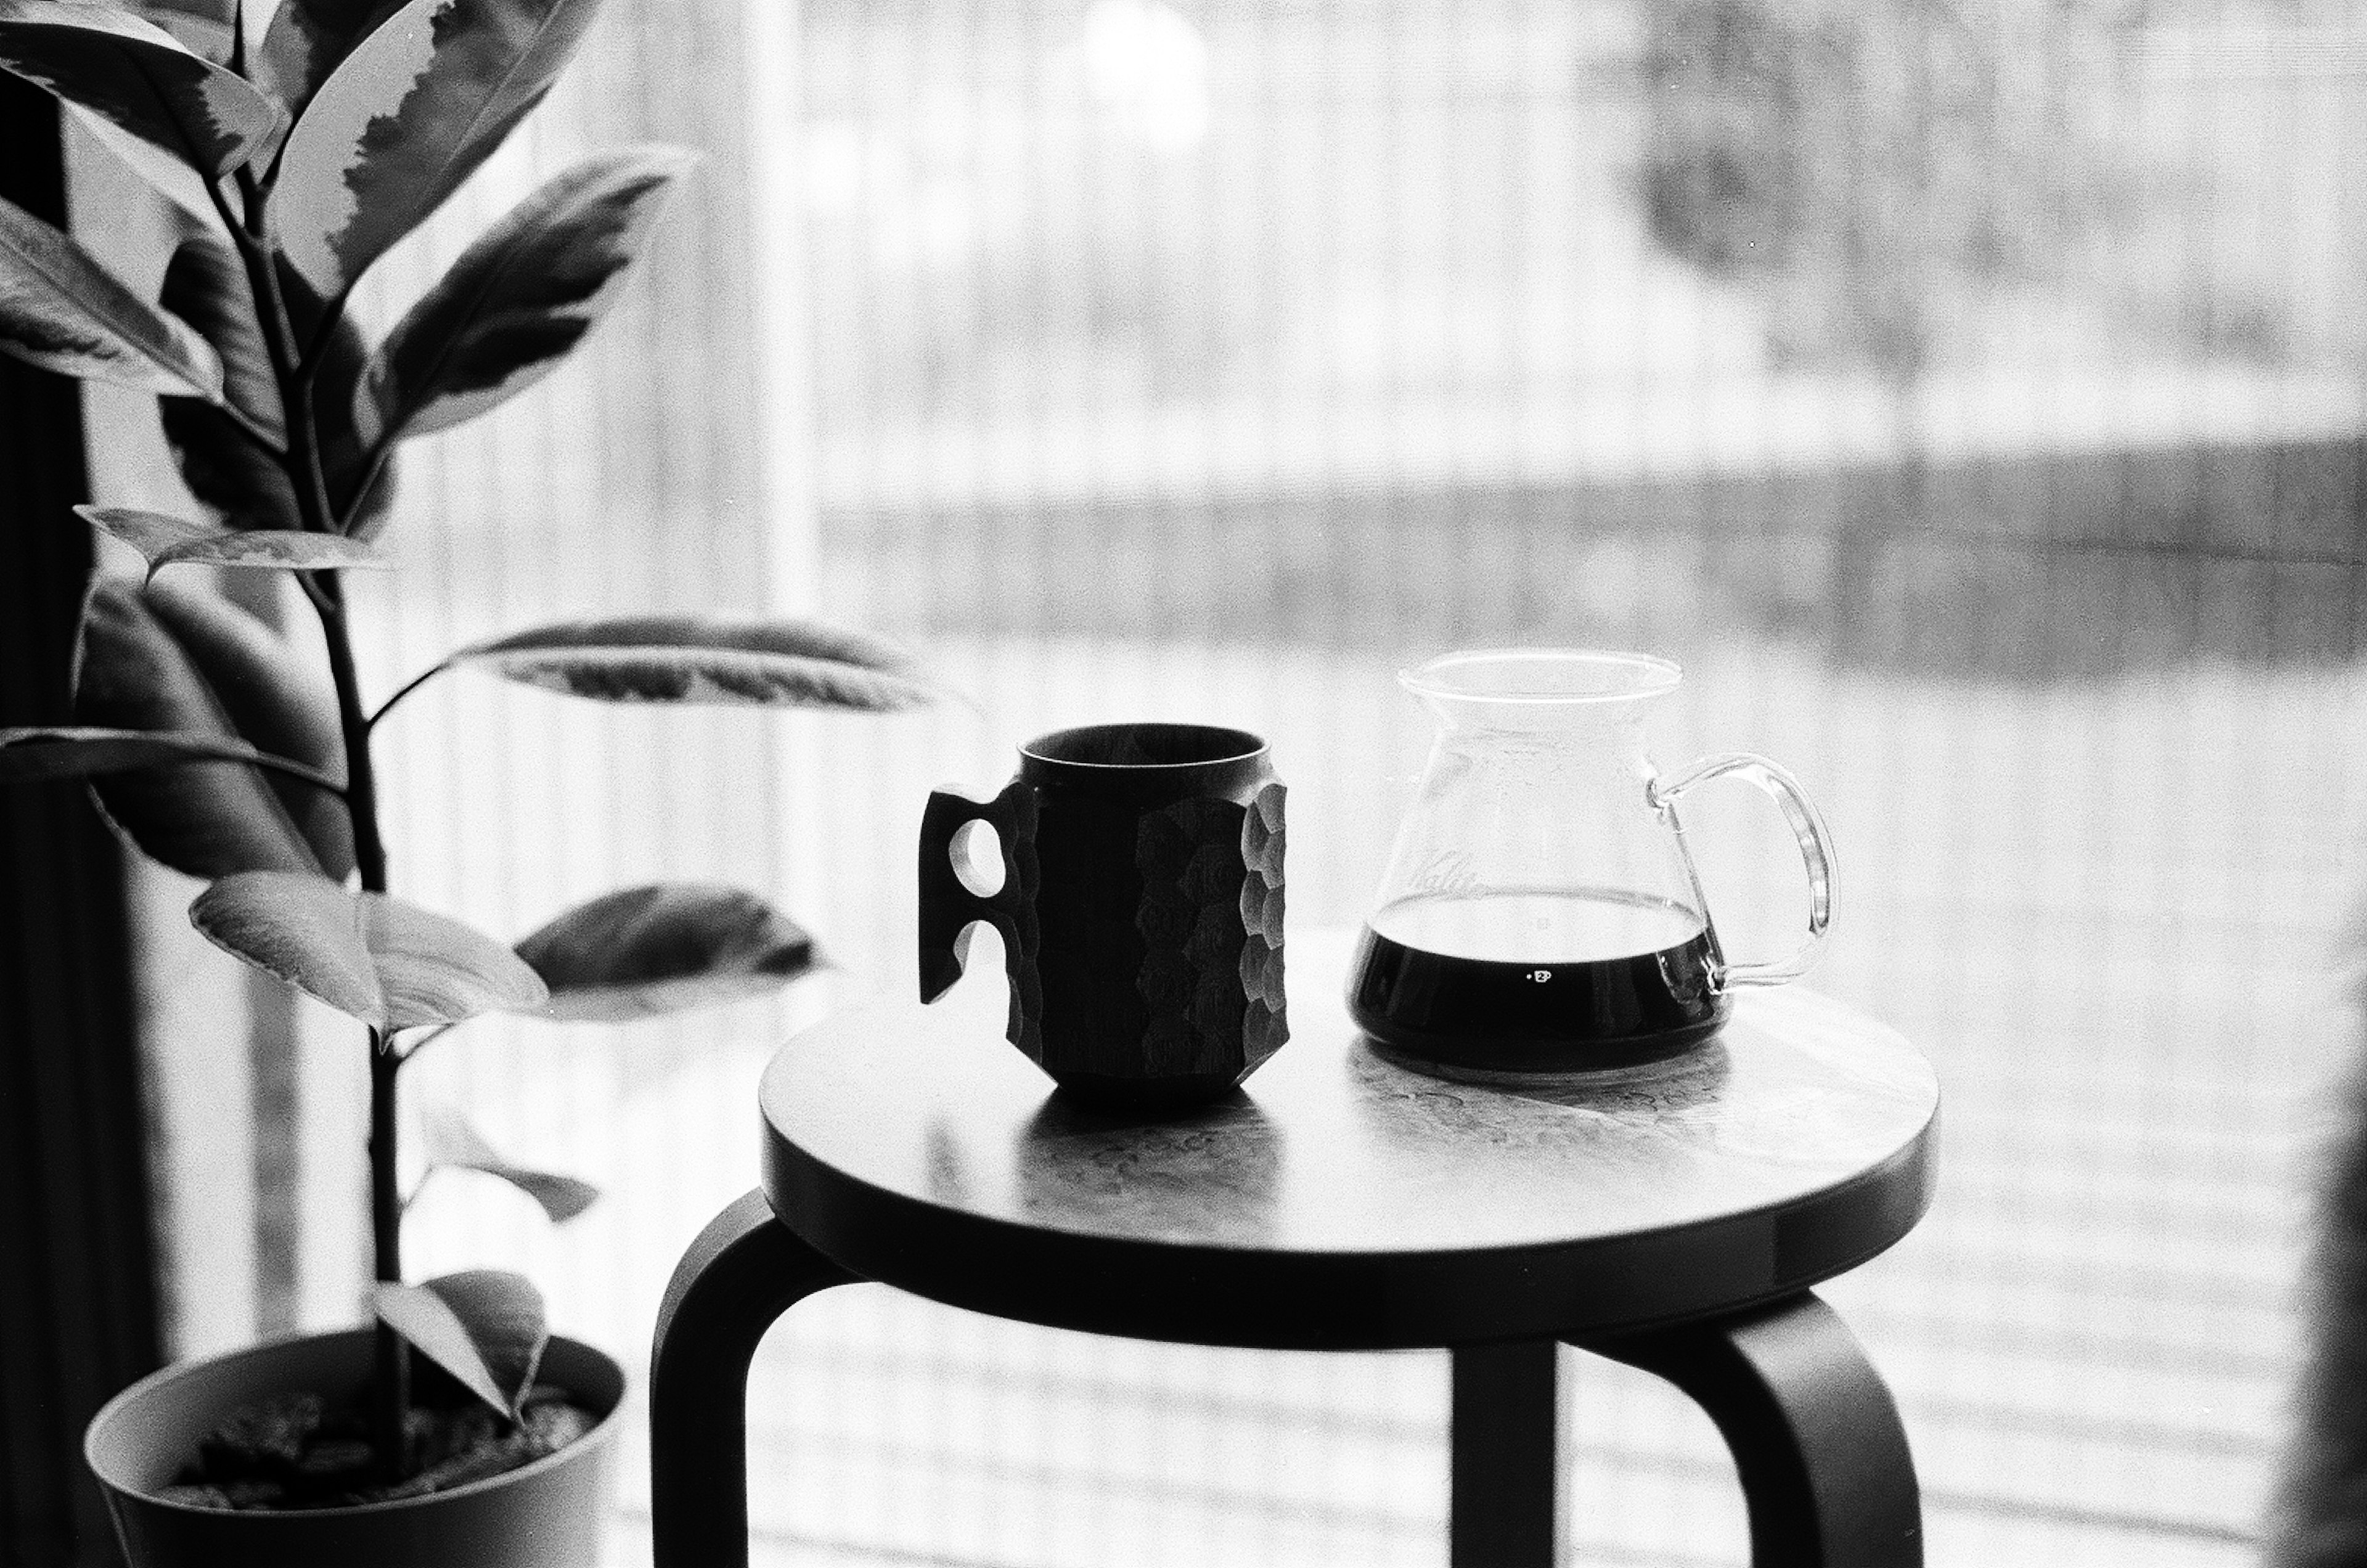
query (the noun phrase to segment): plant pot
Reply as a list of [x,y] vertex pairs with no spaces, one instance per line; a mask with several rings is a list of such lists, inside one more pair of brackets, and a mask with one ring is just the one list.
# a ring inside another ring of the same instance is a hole
[[153,1494],[173,1483],[203,1438],[239,1407],[278,1394],[311,1391],[332,1398],[362,1388],[371,1371],[373,1330],[362,1328],[283,1340],[161,1371],[121,1392],[96,1415],[85,1433],[85,1461],[102,1485],[130,1568],[591,1568],[599,1559],[624,1383],[623,1370],[613,1359],[579,1342],[553,1337],[540,1373],[601,1417],[596,1427],[571,1445],[515,1470],[425,1496],[312,1511],[225,1511],[162,1501]]

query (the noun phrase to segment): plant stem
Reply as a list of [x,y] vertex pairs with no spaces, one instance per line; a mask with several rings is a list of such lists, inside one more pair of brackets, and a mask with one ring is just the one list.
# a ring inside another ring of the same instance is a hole
[[[383,893],[388,884],[385,852],[379,829],[368,718],[362,702],[339,579],[332,572],[323,572],[316,600],[334,684],[347,763],[347,796],[357,866],[365,890]],[[370,1032],[370,1132],[368,1145],[370,1206],[375,1280],[382,1283],[402,1283],[401,1233],[402,1208],[398,1182],[397,1081],[402,1061],[391,1036]],[[382,1321],[376,1325],[370,1416],[373,1439],[383,1474],[390,1480],[406,1479],[411,1470],[408,1433],[410,1401],[409,1347]],[[311,423],[308,406],[300,422]]]
[[[396,1179],[396,1077],[401,1064],[391,1037],[373,1031],[370,1037],[370,1198],[375,1277],[383,1283],[402,1281],[401,1225],[403,1206]],[[409,1438],[410,1370],[408,1345],[381,1322],[374,1334],[372,1394],[369,1412],[373,1443],[383,1476],[391,1481],[407,1478],[412,1467]]]
[[[311,370],[302,359],[280,288],[266,197],[249,170],[239,175],[247,223],[233,228],[248,272],[258,320],[281,392],[289,439],[284,463],[305,530],[330,534],[335,527],[323,469]],[[334,570],[303,574],[320,621],[334,682],[346,768],[346,799],[357,867],[365,892],[387,892],[387,864],[379,824],[367,710],[362,699],[340,580]],[[402,1209],[398,1182],[397,1076],[402,1063],[391,1034],[368,1032],[370,1074],[369,1192],[374,1277],[381,1283],[402,1283],[401,1227]],[[410,1348],[383,1322],[376,1325],[369,1421],[380,1472],[389,1481],[405,1478],[409,1471]]]
[[387,892],[388,872],[379,822],[374,771],[369,745],[369,720],[360,693],[357,671],[351,648],[341,581],[333,572],[317,573],[321,594],[317,602],[336,696],[347,769],[346,793],[352,822],[356,863],[365,891]]
[[372,490],[381,477],[393,451],[397,432],[391,430],[381,437],[370,453],[362,472],[359,483],[354,491],[346,510],[346,515],[339,520],[341,527],[350,527],[353,519],[358,516]]
[[372,1089],[370,1145],[372,1152],[370,1180],[375,1274],[381,1282],[401,1282],[400,1218],[402,1203],[391,1161],[376,1158],[378,1149],[394,1144],[392,1085],[400,1059],[390,1037],[373,1032],[371,1061]]
[[[335,533],[336,529],[321,457],[317,415],[312,398],[313,372],[297,341],[278,273],[277,248],[269,226],[268,199],[250,169],[242,169],[237,175],[245,211],[245,224],[232,226],[249,276],[257,319],[279,385],[289,445],[283,462],[297,501],[301,525],[307,532]],[[339,306],[330,302],[320,329],[326,333]]]
[[414,677],[388,697],[366,721],[371,731],[397,704],[432,678],[448,667],[448,661],[431,667]]

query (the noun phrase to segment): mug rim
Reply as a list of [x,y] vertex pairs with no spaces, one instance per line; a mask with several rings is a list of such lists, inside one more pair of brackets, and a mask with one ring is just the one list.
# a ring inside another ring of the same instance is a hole
[[[1656,655],[1621,650],[1559,647],[1509,647],[1451,651],[1398,672],[1399,683],[1416,695],[1465,703],[1569,705],[1616,703],[1665,694],[1678,687],[1683,671],[1676,661]],[[1626,673],[1625,683],[1591,690],[1547,686],[1491,688],[1463,683],[1451,679],[1455,672],[1486,665],[1514,667],[1525,664],[1535,668],[1582,669]]]
[[[1138,720],[1069,727],[1037,736],[1017,748],[1022,760],[1059,767],[1137,775],[1195,769],[1252,761],[1271,751],[1270,742],[1255,733],[1233,727],[1183,721]],[[1062,739],[1147,728],[1192,731],[1213,737],[1229,737],[1239,745],[1222,753],[1179,761],[1150,762],[1115,762],[1082,761],[1047,753],[1039,748]]]

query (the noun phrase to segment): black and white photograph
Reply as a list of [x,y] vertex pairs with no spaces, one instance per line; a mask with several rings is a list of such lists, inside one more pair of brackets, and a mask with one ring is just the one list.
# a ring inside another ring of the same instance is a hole
[[0,0],[0,1568],[2367,1568],[2367,9],[2352,0]]

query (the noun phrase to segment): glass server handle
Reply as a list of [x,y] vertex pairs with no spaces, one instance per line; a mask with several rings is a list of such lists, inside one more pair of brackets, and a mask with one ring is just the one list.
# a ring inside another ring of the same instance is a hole
[[1682,845],[1682,829],[1675,809],[1676,798],[1697,784],[1731,774],[1757,786],[1774,800],[1795,835],[1805,863],[1810,894],[1806,940],[1788,957],[1772,962],[1726,964],[1719,976],[1721,986],[1779,984],[1800,976],[1808,967],[1830,924],[1833,897],[1833,854],[1829,836],[1821,816],[1795,777],[1779,764],[1752,753],[1726,753],[1702,759],[1670,779],[1655,781],[1648,789],[1648,800],[1664,817]]

